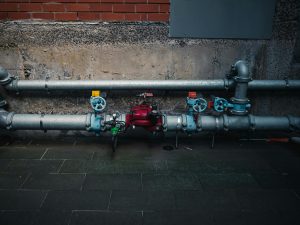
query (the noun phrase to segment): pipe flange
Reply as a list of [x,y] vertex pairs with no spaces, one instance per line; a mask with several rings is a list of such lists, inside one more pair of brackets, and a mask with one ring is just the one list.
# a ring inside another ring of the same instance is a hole
[[91,118],[92,114],[90,113],[89,112],[86,116],[86,123],[85,121],[86,126],[86,130],[89,131],[91,127]]
[[290,131],[291,131],[299,130],[300,128],[300,124],[299,127],[297,127],[295,117],[290,115],[287,116],[289,123],[289,127]]
[[251,102],[250,101],[248,98],[242,99],[238,99],[234,97],[231,97],[230,100],[231,103],[243,104],[247,104]]
[[248,114],[249,113],[248,110],[242,111],[240,111],[232,109],[228,112],[230,112],[230,114],[239,116],[243,116]]
[[255,117],[254,116],[250,114],[251,115],[248,115],[249,120],[250,128],[252,131],[255,131],[256,127]]
[[12,121],[15,113],[13,112],[12,112],[8,114],[6,120],[6,128],[7,130],[11,130],[12,128]]
[[225,132],[229,131],[229,119],[227,115],[225,114],[223,114],[223,121],[224,131],[227,131]]
[[234,76],[233,79],[235,82],[240,83],[248,83],[252,80],[251,77],[245,78],[237,76]]
[[197,121],[197,125],[196,123],[197,127],[197,131],[200,131],[198,132],[202,131],[202,127],[203,123],[202,125],[202,120],[201,116],[198,116]]

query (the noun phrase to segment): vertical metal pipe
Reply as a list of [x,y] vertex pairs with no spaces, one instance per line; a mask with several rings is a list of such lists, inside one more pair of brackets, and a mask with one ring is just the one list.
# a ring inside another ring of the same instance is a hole
[[249,101],[247,97],[248,82],[251,80],[250,75],[250,73],[247,65],[245,61],[240,60],[236,62],[233,66],[232,71],[234,78],[236,86],[235,87],[235,93],[234,97],[231,98],[231,103],[233,104],[233,108],[230,110],[231,114],[238,115],[244,115],[248,113],[247,108]]

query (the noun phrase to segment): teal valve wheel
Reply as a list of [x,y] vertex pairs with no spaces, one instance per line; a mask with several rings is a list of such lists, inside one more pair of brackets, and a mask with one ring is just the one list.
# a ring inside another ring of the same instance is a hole
[[214,110],[218,112],[223,112],[227,109],[225,108],[228,108],[228,101],[226,99],[217,97],[214,100]]
[[206,100],[202,98],[197,98],[199,99],[196,99],[192,107],[194,111],[199,113],[204,111],[208,108],[207,107],[208,104]]
[[103,97],[97,96],[99,97],[93,97],[93,95],[90,99],[90,103],[92,108],[93,108],[95,112],[102,112],[106,107],[106,101]]

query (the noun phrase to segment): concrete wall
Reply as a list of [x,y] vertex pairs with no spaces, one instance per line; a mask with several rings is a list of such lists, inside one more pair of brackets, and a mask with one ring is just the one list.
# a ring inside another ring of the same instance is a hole
[[[21,79],[156,79],[208,79],[223,78],[229,70],[232,63],[239,59],[247,60],[251,68],[253,79],[283,79],[287,78],[300,79],[300,73],[290,73],[296,37],[297,19],[296,1],[279,0],[277,4],[276,14],[274,19],[273,36],[271,40],[228,40],[218,39],[214,40],[200,39],[173,39],[168,37],[168,24],[138,23],[74,23],[36,22],[32,21],[6,22],[0,23],[0,64]],[[67,95],[51,93],[35,94],[21,93],[17,96],[13,93],[6,93],[10,111],[33,113],[83,113],[91,111],[88,102],[90,93],[68,93]],[[299,92],[270,92],[266,93],[252,92],[250,94],[253,105],[252,112],[256,114],[271,114],[275,115],[288,114],[300,115],[300,103]],[[183,111],[185,103],[185,93],[176,93],[175,98],[173,93],[159,92],[154,100],[158,102],[161,109],[168,111]],[[131,93],[108,93],[108,112],[116,110],[128,111],[130,106],[140,101]],[[226,97],[230,97],[231,93],[217,93]],[[209,97],[211,93],[203,93],[204,97]]]

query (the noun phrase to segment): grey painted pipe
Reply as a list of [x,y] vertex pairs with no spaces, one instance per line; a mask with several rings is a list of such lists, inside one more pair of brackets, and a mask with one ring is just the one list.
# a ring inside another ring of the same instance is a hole
[[[290,131],[294,130],[296,131],[300,131],[300,117],[286,116],[278,116],[280,117],[272,116],[256,116],[252,115],[240,116],[229,116],[224,114],[224,115],[219,116],[201,115],[199,116],[195,126],[197,130],[193,130],[198,132],[205,131],[236,131],[249,130],[256,131],[254,130],[265,131]],[[186,121],[188,121],[185,114],[180,115],[165,115],[163,118],[163,126],[165,131],[182,131],[188,130]]]
[[91,114],[83,115],[54,115],[32,114],[20,114],[8,113],[5,118],[6,119],[0,117],[0,127],[8,129],[19,130],[88,130],[90,126]]
[[230,131],[247,130],[274,131],[289,131],[293,130],[300,131],[300,117],[286,116],[255,116],[251,115],[243,116],[230,116],[224,115],[222,116],[200,116],[197,122],[197,126],[199,131]]
[[[141,90],[145,89],[162,90],[226,90],[235,86],[234,81],[230,79],[217,79],[215,80],[14,80],[5,86],[5,88],[11,91],[65,91],[70,90],[74,91],[99,89],[102,90]],[[253,80],[248,83],[248,90],[300,90],[300,80]]]

